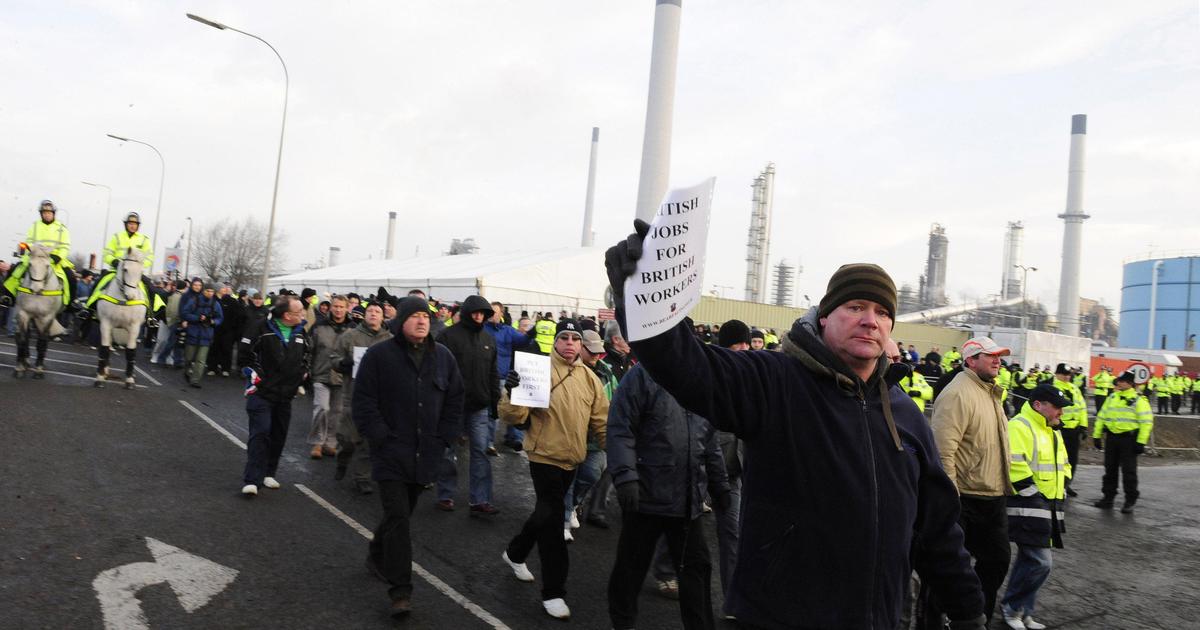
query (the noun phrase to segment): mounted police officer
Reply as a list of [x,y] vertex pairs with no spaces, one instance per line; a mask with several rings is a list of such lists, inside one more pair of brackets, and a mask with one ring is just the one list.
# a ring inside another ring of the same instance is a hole
[[[63,290],[68,304],[74,293],[75,278],[72,265],[68,258],[70,250],[70,234],[66,226],[56,218],[57,207],[49,200],[43,200],[39,207],[40,218],[28,229],[25,241],[28,245],[41,245],[50,250],[50,257],[56,273],[61,278],[65,277]],[[28,268],[28,254],[23,254],[21,261],[13,270],[10,276],[3,284],[3,300],[7,302],[14,296],[21,279]]]
[[[154,253],[149,238],[139,232],[140,222],[139,213],[130,211],[124,219],[124,230],[113,234],[105,246],[103,258],[105,270],[101,276],[96,282],[92,297],[88,300],[87,307],[92,310],[103,289],[116,273],[117,266],[131,248],[143,252],[143,268],[148,268],[152,267]],[[144,274],[142,280],[142,290],[150,297],[148,290],[150,283]],[[148,316],[152,310],[148,308]]]

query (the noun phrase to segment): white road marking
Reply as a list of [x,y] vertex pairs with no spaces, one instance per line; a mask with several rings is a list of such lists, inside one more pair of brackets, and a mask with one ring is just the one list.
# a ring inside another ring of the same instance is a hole
[[[496,617],[415,562],[411,565],[414,572],[450,599],[496,630],[510,630],[510,628]],[[373,538],[372,532],[310,489],[302,484],[295,484],[298,490],[352,528],[356,532],[368,540]],[[247,445],[202,412],[184,400],[178,400],[182,405],[194,413],[235,444],[244,450]]]
[[[95,363],[85,363],[51,358],[47,356],[47,361],[55,362],[72,365],[76,365],[90,368],[95,366]],[[140,367],[135,365],[135,370],[156,386],[162,386],[162,383]],[[58,350],[50,349],[51,352],[56,352],[70,356],[89,358],[89,355],[82,354]],[[15,352],[0,352],[0,355],[16,356]],[[16,347],[8,343],[0,343],[3,346]]]
[[[54,353],[58,353],[66,355],[87,358],[94,358],[95,354],[87,354],[79,353],[56,349],[51,346],[47,351]],[[15,349],[16,347],[14,343],[6,341],[0,341],[0,346],[7,346]],[[32,348],[32,342],[31,344],[31,350]]]
[[227,430],[191,404],[183,400],[177,401],[198,416],[240,448],[246,450],[246,444]]
[[157,386],[161,386],[163,385],[152,376],[141,368],[135,365],[135,370],[141,374],[152,383]]
[[[95,376],[85,376],[63,372],[50,370],[44,370],[44,374],[50,374],[88,380],[94,380]],[[110,378],[110,380],[106,381],[107,384],[116,385],[118,384],[123,385],[123,381]],[[0,363],[0,367],[4,367],[14,369],[14,365]],[[147,386],[135,383],[135,387],[140,388],[146,388]],[[26,373],[32,376],[32,371]]]
[[237,578],[238,571],[187,552],[147,536],[146,542],[155,561],[131,563],[103,571],[94,580],[92,584],[102,609],[105,627],[109,630],[142,630],[150,627],[137,596],[141,588],[165,582],[169,584],[186,612],[191,613],[204,606]]
[[[509,630],[508,626],[484,609],[431,573],[414,561],[412,565],[413,571],[428,582],[436,589],[493,628],[500,630]],[[302,484],[296,484],[296,488],[322,507],[355,530],[359,534],[368,540],[373,540],[373,533],[355,520]]]

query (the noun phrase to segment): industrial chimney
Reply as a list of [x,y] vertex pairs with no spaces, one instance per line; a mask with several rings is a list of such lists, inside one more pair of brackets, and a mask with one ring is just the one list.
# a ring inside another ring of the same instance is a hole
[[327,267],[333,267],[337,266],[340,262],[340,254],[341,250],[340,247],[332,246],[329,249]]
[[1066,210],[1057,217],[1064,220],[1064,230],[1058,313],[1059,333],[1077,337],[1080,329],[1079,312],[1079,278],[1083,221],[1090,216],[1083,213],[1083,190],[1087,116],[1083,114],[1075,114],[1072,118]]
[[592,134],[588,175],[585,203],[585,210],[581,241],[581,247],[591,247],[594,243],[594,233],[592,229],[593,219],[593,209],[597,163],[599,127],[593,127]]
[[948,248],[948,239],[945,235],[945,228],[939,224],[933,223],[929,234],[926,273],[921,277],[920,290],[920,301],[924,309],[943,307],[949,303],[946,295],[946,279]]
[[1009,299],[1023,296],[1022,278],[1016,265],[1022,265],[1023,231],[1023,224],[1018,220],[1017,222],[1008,222],[1004,240],[1004,248],[1002,254],[1002,276],[1001,299]]
[[767,299],[771,221],[771,213],[773,198],[773,183],[775,172],[774,163],[769,163],[762,173],[752,183],[752,210],[747,247],[747,268],[745,286],[745,301],[765,303]]
[[670,156],[678,45],[682,0],[656,0],[647,106],[637,200],[636,217],[651,223],[668,188],[670,165]]
[[387,237],[385,253],[385,259],[394,259],[394,242],[397,213],[393,211],[388,213],[389,216],[387,232]]

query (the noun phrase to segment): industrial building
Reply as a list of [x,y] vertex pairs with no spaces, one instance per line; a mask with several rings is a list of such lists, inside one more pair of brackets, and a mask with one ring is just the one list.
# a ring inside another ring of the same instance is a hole
[[1197,336],[1200,332],[1200,254],[1169,258],[1153,257],[1128,262],[1124,265],[1121,297],[1119,343],[1121,347],[1178,350],[1196,350]]

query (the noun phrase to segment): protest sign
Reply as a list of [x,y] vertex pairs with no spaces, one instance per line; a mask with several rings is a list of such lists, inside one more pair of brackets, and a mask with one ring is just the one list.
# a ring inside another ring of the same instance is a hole
[[551,358],[548,356],[532,354],[524,352],[517,352],[513,354],[514,362],[514,369],[520,376],[519,386],[514,388],[510,395],[510,402],[515,405],[539,408],[548,408],[549,404],[551,387]]
[[643,253],[637,264],[635,273],[625,280],[624,296],[628,341],[648,339],[675,326],[699,303],[702,292],[702,277],[715,178],[710,178],[699,185],[668,192],[658,209],[643,244]]
[[360,362],[368,347],[364,346],[360,346],[358,347],[354,347],[353,352],[353,359],[352,378],[356,378]]

